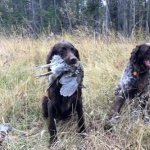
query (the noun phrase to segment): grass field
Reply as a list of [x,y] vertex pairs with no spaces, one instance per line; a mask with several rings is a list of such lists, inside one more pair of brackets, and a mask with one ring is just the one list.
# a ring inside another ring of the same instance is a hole
[[123,69],[132,49],[138,44],[149,41],[131,39],[125,40],[121,38],[119,39],[112,38],[108,40],[100,37],[95,38],[92,36],[88,36],[84,34],[74,35],[65,34],[64,36],[50,37],[46,37],[42,36],[38,39],[28,38],[24,38],[17,36],[8,38],[2,37],[0,39],[0,113],[0,124],[4,121],[12,126],[13,130],[9,134],[8,138],[3,144],[4,150],[46,150],[47,148],[49,137],[46,121],[42,118],[41,111],[41,99],[43,95],[46,95],[45,91],[48,83],[46,78],[37,79],[36,76],[45,70],[37,70],[36,65],[45,64],[45,61],[47,53],[54,44],[62,39],[64,39],[70,42],[79,50],[81,59],[83,63],[85,72],[84,83],[83,96],[84,112],[88,137],[83,140],[76,132],[77,128],[76,117],[75,117],[68,121],[58,123],[57,126],[59,140],[56,146],[51,149],[60,150],[150,150],[150,145],[149,141],[150,133],[150,124],[144,124],[143,120],[140,118],[135,121],[131,121],[128,109],[124,108],[119,119],[114,128],[114,132],[110,133],[107,133],[103,130],[104,120],[109,109],[111,101],[114,99],[114,88],[120,77]]

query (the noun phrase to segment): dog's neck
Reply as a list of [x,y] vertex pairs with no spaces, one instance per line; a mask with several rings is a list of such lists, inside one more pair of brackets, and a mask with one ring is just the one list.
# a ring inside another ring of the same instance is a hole
[[[135,74],[141,74],[148,73],[149,69],[150,68],[148,68],[144,65],[143,64],[141,65],[137,64],[133,64],[133,71]],[[135,73],[135,72],[136,72],[137,73]]]

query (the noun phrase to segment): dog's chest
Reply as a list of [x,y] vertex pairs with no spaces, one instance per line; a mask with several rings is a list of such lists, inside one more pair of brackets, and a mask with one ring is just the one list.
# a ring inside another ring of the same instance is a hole
[[140,76],[139,74],[139,78],[137,84],[138,92],[142,92],[143,90],[147,89],[149,84],[150,84],[149,81],[149,74],[144,74],[146,75],[142,75]]
[[74,108],[74,100],[69,98],[62,98],[60,107],[59,107],[62,113],[66,112],[71,109],[73,110]]
[[150,86],[150,70],[149,72],[133,74],[134,70],[133,66],[129,63],[128,62],[122,74],[121,81],[120,79],[119,85],[118,83],[115,89],[115,93],[116,95],[121,94],[123,93],[121,92],[127,91],[131,91],[132,95],[134,95],[138,93],[140,93],[144,91],[148,91]]

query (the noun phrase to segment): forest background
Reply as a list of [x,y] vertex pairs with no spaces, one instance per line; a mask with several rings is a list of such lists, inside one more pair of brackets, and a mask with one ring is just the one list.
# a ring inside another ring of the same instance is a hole
[[108,36],[111,31],[117,36],[121,35],[124,37],[129,37],[132,35],[137,35],[137,32],[143,33],[147,37],[149,34],[150,17],[149,0],[1,0],[0,7],[0,32],[7,35],[12,33],[14,30],[24,35],[24,36],[32,33],[33,35],[38,36],[42,33],[52,34],[63,33],[66,31],[72,32],[74,30],[79,28],[89,33],[93,33],[97,35],[103,35]]

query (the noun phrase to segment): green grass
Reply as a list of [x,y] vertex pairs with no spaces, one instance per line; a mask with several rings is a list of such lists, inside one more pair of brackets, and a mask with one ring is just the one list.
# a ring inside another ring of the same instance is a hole
[[100,37],[96,38],[79,33],[81,35],[72,35],[66,34],[62,37],[58,36],[54,38],[48,37],[42,37],[39,39],[16,37],[7,38],[1,37],[0,44],[0,113],[0,122],[4,121],[12,125],[13,129],[9,134],[8,139],[3,144],[4,149],[9,150],[46,150],[48,145],[49,135],[47,129],[47,122],[42,118],[41,111],[41,99],[43,95],[46,95],[45,91],[48,84],[46,78],[38,79],[34,77],[45,70],[37,70],[36,65],[45,64],[46,56],[51,47],[57,42],[64,39],[70,42],[79,50],[81,59],[83,63],[85,75],[84,80],[84,84],[86,88],[83,89],[83,96],[84,112],[88,136],[84,139],[81,138],[76,131],[77,129],[77,119],[75,117],[68,121],[57,123],[58,137],[59,140],[57,144],[53,149],[62,150],[75,150],[79,149],[94,150],[141,150],[150,149],[149,139],[150,133],[150,124],[144,124],[143,120],[140,118],[135,121],[131,120],[129,111],[125,111],[123,109],[120,117],[115,126],[115,131],[111,133],[106,133],[103,129],[105,117],[110,107],[110,101],[113,101],[114,97],[114,87],[119,80],[123,69],[132,49],[138,44],[143,43],[143,41],[134,39],[134,38],[126,40],[122,38],[116,40],[113,36],[109,41]]

